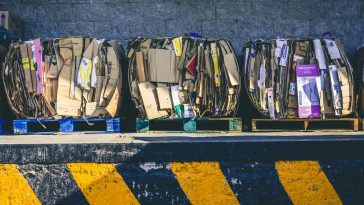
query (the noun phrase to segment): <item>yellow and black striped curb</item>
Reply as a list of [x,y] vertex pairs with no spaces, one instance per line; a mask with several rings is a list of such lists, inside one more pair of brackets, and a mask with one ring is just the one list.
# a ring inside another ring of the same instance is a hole
[[364,160],[329,160],[327,161],[287,161],[265,162],[181,162],[159,163],[152,162],[138,163],[77,163],[55,164],[0,164],[0,204],[7,204],[332,204],[361,204],[364,200]]

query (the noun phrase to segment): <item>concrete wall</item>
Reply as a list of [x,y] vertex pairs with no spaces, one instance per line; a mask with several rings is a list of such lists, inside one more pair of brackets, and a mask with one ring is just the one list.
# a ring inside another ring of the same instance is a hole
[[[0,201],[4,204],[258,204],[361,204],[364,200],[364,153],[362,149],[364,145],[364,137],[359,134],[340,136],[311,135],[306,137],[289,136],[276,138],[272,135],[268,136],[253,136],[177,137],[172,135],[161,137],[145,136],[121,137],[114,135],[105,136],[95,144],[96,137],[80,136],[73,135],[66,139],[53,140],[54,144],[49,140],[35,136],[21,141],[15,137],[5,136],[8,142],[0,144]],[[53,138],[61,137],[47,136]]]
[[227,162],[185,162],[157,163],[153,162],[137,163],[78,163],[56,164],[26,164],[22,165],[6,164],[0,164],[0,199],[2,203],[27,204],[222,204],[334,204],[360,204],[363,200],[363,169],[364,161],[293,161],[259,162],[244,163],[240,162],[231,163]]
[[241,49],[243,43],[251,38],[262,38],[280,36],[304,37],[321,35],[324,31],[330,31],[341,39],[349,55],[353,54],[357,46],[363,43],[364,19],[364,0],[307,0],[303,1],[295,0],[200,0],[196,1],[188,0],[56,0],[0,0],[0,9],[8,9],[19,15],[23,21],[25,39],[37,37],[50,37],[72,35],[89,35],[120,40],[125,47],[128,39],[138,36],[177,35],[192,31],[197,32],[206,37],[213,37],[226,38],[232,41],[237,51]]

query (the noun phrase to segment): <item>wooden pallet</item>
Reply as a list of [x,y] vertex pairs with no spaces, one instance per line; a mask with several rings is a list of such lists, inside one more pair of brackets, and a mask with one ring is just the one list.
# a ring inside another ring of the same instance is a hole
[[364,131],[364,118],[359,118],[359,129],[360,131]]
[[44,134],[67,133],[77,132],[96,133],[109,133],[120,132],[120,118],[86,118],[86,120],[83,118],[68,118],[59,120],[53,119],[35,119],[13,120],[13,134]]
[[136,123],[136,131],[139,132],[199,132],[242,132],[242,120],[239,118],[205,118],[197,119],[185,118],[169,119],[171,118],[165,119],[158,119],[150,120],[143,118],[137,118]]
[[356,118],[339,118],[337,119],[324,119],[326,120],[318,119],[281,119],[277,120],[265,119],[252,119],[252,131],[359,131],[359,120]]

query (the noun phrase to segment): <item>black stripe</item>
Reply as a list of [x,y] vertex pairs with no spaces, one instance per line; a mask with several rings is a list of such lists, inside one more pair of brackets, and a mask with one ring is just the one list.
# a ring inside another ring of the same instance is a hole
[[120,173],[132,192],[141,204],[190,204],[186,196],[180,187],[174,175],[171,171],[167,163],[127,163],[125,164],[117,164],[116,167],[119,173]]
[[320,161],[321,168],[324,172],[338,194],[344,205],[345,204],[363,204],[364,200],[364,160],[340,160],[336,161]]
[[88,204],[86,199],[78,187],[67,167],[65,164],[53,164],[49,165],[31,164],[24,165],[19,165],[19,169],[30,185],[38,198],[42,204],[80,204],[78,205]]
[[267,163],[241,163],[220,163],[220,166],[230,186],[241,204],[255,204],[259,205],[264,204],[292,204],[289,198],[280,182],[273,162]]

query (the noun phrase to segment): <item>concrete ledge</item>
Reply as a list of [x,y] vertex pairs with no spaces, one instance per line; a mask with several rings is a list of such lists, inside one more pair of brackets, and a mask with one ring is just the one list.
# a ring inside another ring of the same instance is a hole
[[364,137],[362,133],[336,134],[329,133],[312,135],[312,133],[305,134],[299,133],[283,133],[279,136],[263,134],[245,135],[240,134],[230,135],[214,134],[209,136],[205,135],[151,134],[121,134],[99,135],[76,135],[24,136],[5,136],[0,138],[0,163],[24,164],[29,163],[43,164],[78,162],[107,162],[111,163],[138,162],[201,161],[216,161],[237,162],[292,160],[338,160],[343,159],[347,160],[364,159]]

